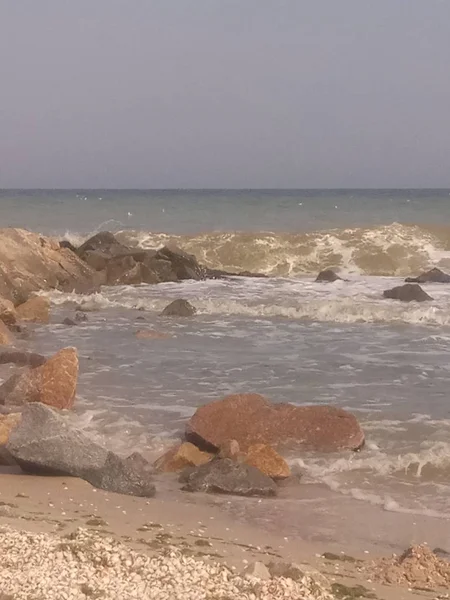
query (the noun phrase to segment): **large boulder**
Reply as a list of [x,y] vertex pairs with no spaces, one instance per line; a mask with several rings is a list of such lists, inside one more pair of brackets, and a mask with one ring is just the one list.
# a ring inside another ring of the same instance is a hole
[[277,487],[273,480],[262,473],[257,469],[243,463],[238,463],[230,459],[223,459],[217,458],[201,466],[189,470],[186,474],[182,474],[181,480],[184,484],[181,490],[192,492],[200,492],[230,494],[242,496],[249,496],[272,497],[277,494]]
[[178,472],[188,467],[195,467],[208,463],[213,457],[213,455],[206,452],[203,452],[194,445],[188,442],[184,442],[171,448],[154,462],[154,469],[161,472]]
[[450,275],[445,273],[436,267],[432,269],[422,273],[416,277],[407,277],[404,282],[411,283],[425,283],[429,282],[438,283],[450,283]]
[[18,318],[23,321],[28,321],[38,323],[47,324],[49,320],[50,300],[46,297],[40,296],[36,296],[17,306],[16,310]]
[[269,477],[276,480],[285,479],[291,476],[291,472],[289,467],[284,458],[277,453],[272,447],[265,444],[254,444],[248,449],[245,463],[256,468]]
[[35,402],[39,402],[60,409],[71,409],[74,403],[78,374],[78,356],[75,348],[66,348],[61,350],[40,366],[16,373],[0,386],[0,403],[9,406],[15,406]]
[[15,325],[17,321],[17,314],[13,302],[9,300],[0,297],[0,319],[5,325],[10,326]]
[[34,368],[42,365],[48,360],[45,356],[35,353],[31,352],[14,350],[8,351],[4,350],[0,352],[0,364],[14,364],[18,366],[26,366]]
[[97,283],[95,272],[91,269],[68,248],[61,248],[58,241],[22,229],[0,229],[0,296],[10,300],[17,304],[24,302],[32,292],[57,288],[67,292],[93,288]]
[[433,298],[426,293],[418,284],[407,283],[403,285],[392,288],[383,292],[383,297],[389,299],[393,299],[405,302],[409,302],[414,301],[421,302],[433,300]]
[[77,254],[82,258],[86,257],[86,253],[93,252],[98,252],[102,253],[106,256],[116,256],[120,254],[124,254],[130,251],[128,247],[119,242],[112,232],[102,231],[89,238],[77,250]]
[[325,269],[320,272],[317,277],[315,281],[318,282],[334,282],[338,280],[342,280],[342,278],[335,273],[332,269]]
[[192,279],[197,280],[201,280],[205,278],[205,270],[198,262],[195,256],[187,253],[176,247],[168,247],[166,246],[156,252],[155,257],[158,260],[166,260],[170,262],[173,270],[179,280]]
[[187,300],[183,299],[177,299],[172,302],[167,306],[163,310],[160,314],[160,316],[169,317],[188,317],[192,316],[196,314],[196,308],[192,305]]
[[156,493],[148,469],[132,457],[123,459],[102,447],[72,425],[70,420],[43,404],[35,403],[27,405],[23,410],[21,422],[10,433],[6,449],[21,468],[26,472],[37,474],[52,474],[69,475],[82,478],[98,488],[114,492],[139,496],[151,497]]
[[289,404],[274,404],[259,394],[235,394],[199,407],[186,426],[186,439],[203,448],[217,450],[228,440],[233,439],[237,441],[241,450],[245,452],[254,444],[265,444],[278,447],[286,445],[325,452],[337,451],[346,449],[357,450],[364,445],[364,434],[356,418],[345,410],[330,406],[296,406]]

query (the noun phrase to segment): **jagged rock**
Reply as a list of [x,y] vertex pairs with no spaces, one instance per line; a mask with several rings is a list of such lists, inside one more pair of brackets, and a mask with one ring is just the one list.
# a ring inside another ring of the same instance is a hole
[[201,280],[205,278],[205,272],[204,267],[200,266],[195,256],[187,253],[176,247],[170,248],[166,246],[156,252],[155,259],[159,260],[160,259],[169,261],[176,276],[180,280],[190,279]]
[[60,249],[61,248],[63,248],[68,249],[75,253],[77,252],[77,250],[75,246],[69,241],[65,240],[63,240],[59,242]]
[[389,299],[393,299],[405,302],[409,302],[414,301],[420,302],[433,300],[433,298],[426,293],[418,284],[413,284],[409,283],[403,285],[392,288],[383,292],[383,297]]
[[84,242],[77,250],[77,254],[82,258],[84,258],[88,252],[100,252],[109,257],[116,256],[119,254],[126,254],[131,250],[129,248],[118,241],[116,237],[111,232],[103,231],[96,234]]
[[13,337],[10,331],[6,325],[0,319],[0,345],[8,345],[12,343]]
[[320,272],[317,277],[315,281],[318,282],[333,282],[338,280],[342,280],[342,278],[335,273],[332,269],[325,269]]
[[0,386],[0,403],[9,406],[21,405],[27,403],[39,402],[60,409],[71,409],[74,403],[78,374],[78,360],[76,348],[66,348],[61,350],[40,366],[16,373]]
[[450,275],[445,273],[438,268],[434,268],[426,272],[421,273],[418,277],[407,277],[404,282],[411,283],[425,283],[429,282],[438,283],[450,283]]
[[47,324],[49,320],[50,300],[46,297],[36,296],[31,298],[24,303],[16,307],[17,315],[20,320],[25,321]]
[[0,319],[3,323],[9,327],[16,324],[17,320],[17,313],[15,309],[14,304],[9,300],[0,297]]
[[259,394],[237,394],[206,404],[198,409],[188,423],[186,429],[186,439],[201,448],[217,450],[228,440],[236,439],[242,451],[246,452],[251,445],[260,443],[276,446],[289,444],[298,447],[326,452],[346,449],[357,450],[364,444],[364,434],[356,418],[345,410],[330,406],[296,406],[289,404],[273,404]]
[[196,308],[190,304],[187,300],[183,299],[177,299],[172,302],[167,306],[164,309],[159,316],[182,317],[188,317],[192,316],[196,314]]
[[45,356],[35,353],[23,351],[17,351],[14,350],[10,351],[0,351],[0,364],[6,364],[10,363],[14,364],[18,366],[28,366],[34,368],[42,365],[48,360]]
[[208,463],[213,457],[213,455],[199,450],[196,446],[188,442],[185,442],[170,449],[155,461],[154,467],[157,471],[164,472],[178,472],[187,467],[195,467]]
[[49,407],[39,403],[24,406],[21,422],[12,430],[5,448],[24,471],[35,474],[50,474],[69,475],[82,478],[98,488],[118,493],[140,496],[151,497],[155,494],[155,488],[147,469],[133,457],[124,460],[102,447],[72,425],[70,421]]
[[253,466],[269,477],[276,480],[281,479],[285,479],[291,475],[290,469],[284,458],[277,453],[272,447],[264,444],[255,444],[249,447],[245,460],[246,464]]
[[273,480],[262,473],[257,469],[243,463],[238,463],[230,459],[222,459],[218,458],[198,467],[189,470],[187,474],[182,475],[182,480],[184,483],[182,490],[192,492],[200,492],[230,494],[242,496],[251,496],[272,497],[277,494],[277,487]]

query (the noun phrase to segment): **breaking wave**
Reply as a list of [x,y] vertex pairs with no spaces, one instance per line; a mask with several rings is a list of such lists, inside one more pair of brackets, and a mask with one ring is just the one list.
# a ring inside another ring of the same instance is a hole
[[298,233],[252,232],[212,232],[195,235],[175,235],[127,230],[118,231],[117,237],[125,244],[145,248],[158,248],[167,243],[172,243],[193,254],[206,266],[236,272],[249,270],[273,276],[290,277],[314,272],[329,267],[338,267],[344,272],[370,275],[407,276],[433,266],[450,267],[450,228],[393,223],[389,225],[361,228],[347,228]]

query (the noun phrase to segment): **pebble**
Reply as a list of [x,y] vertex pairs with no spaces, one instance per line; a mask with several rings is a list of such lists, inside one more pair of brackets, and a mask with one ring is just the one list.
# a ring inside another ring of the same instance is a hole
[[152,558],[133,550],[117,540],[101,536],[98,532],[79,529],[68,536],[61,537],[54,534],[22,532],[3,526],[0,530],[0,594],[12,595],[15,600],[34,600],[42,598],[46,600],[84,600],[95,598],[106,600],[206,600],[212,598],[224,598],[231,600],[329,600],[333,599],[325,587],[307,575],[297,582],[287,578],[277,577],[267,580],[238,576],[225,566],[218,563],[206,563],[184,555],[175,548],[171,548]]

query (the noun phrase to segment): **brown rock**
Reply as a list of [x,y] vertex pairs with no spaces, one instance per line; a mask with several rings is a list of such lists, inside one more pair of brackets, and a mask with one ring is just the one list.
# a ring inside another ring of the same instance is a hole
[[170,449],[163,455],[155,461],[154,465],[155,469],[161,472],[178,472],[187,467],[193,467],[205,464],[213,458],[213,455],[200,450],[194,445],[188,442],[185,442]]
[[20,366],[24,366],[35,367],[43,365],[47,360],[44,356],[39,354],[30,352],[13,350],[11,351],[0,351],[0,364],[6,364],[11,363]]
[[26,370],[15,374],[0,386],[0,403],[8,406],[25,404],[31,402],[39,402],[58,409],[71,409],[74,403],[78,374],[78,360],[76,348],[65,348],[58,352],[41,366]]
[[444,272],[437,268],[434,268],[426,272],[421,273],[418,277],[407,277],[404,282],[411,283],[425,283],[429,282],[442,283],[450,283],[450,275]]
[[383,293],[384,298],[393,299],[405,302],[409,302],[414,301],[420,302],[433,300],[418,284],[412,283],[406,283],[406,284],[392,288],[393,289],[385,290]]
[[277,453],[272,447],[264,444],[254,444],[248,449],[245,463],[259,469],[263,473],[273,479],[285,479],[291,475],[290,469],[284,458]]
[[166,333],[153,330],[140,330],[135,333],[136,338],[139,339],[167,339],[171,337],[173,337]]
[[338,280],[342,280],[342,278],[335,273],[332,269],[325,269],[319,273],[315,281],[318,282],[333,282]]
[[0,345],[7,345],[11,343],[12,341],[12,335],[10,331],[6,325],[0,319]]
[[244,453],[254,444],[265,444],[276,446],[289,444],[298,447],[327,452],[349,449],[354,450],[359,449],[364,443],[364,434],[358,422],[354,416],[342,409],[330,406],[304,406],[300,407],[289,404],[272,404],[260,394],[235,394],[218,401],[212,402],[199,408],[187,424],[186,437],[198,446],[218,450],[227,440],[236,439]]
[[48,298],[40,296],[36,296],[31,298],[24,303],[19,305],[16,309],[18,317],[20,320],[46,324],[49,320],[49,313],[50,303]]
[[17,320],[17,314],[13,303],[9,300],[0,297],[0,319],[5,325],[10,326],[16,324]]

